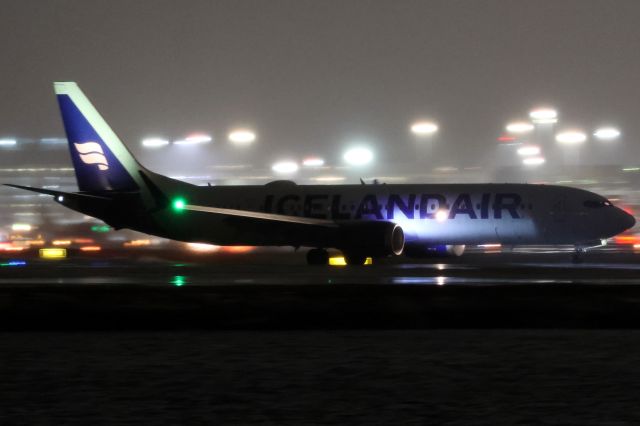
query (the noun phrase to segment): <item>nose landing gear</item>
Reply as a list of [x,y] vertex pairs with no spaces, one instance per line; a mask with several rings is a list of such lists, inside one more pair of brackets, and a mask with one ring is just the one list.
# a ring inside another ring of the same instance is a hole
[[572,263],[576,264],[580,264],[584,262],[587,251],[587,248],[585,247],[576,246],[574,252],[572,256]]

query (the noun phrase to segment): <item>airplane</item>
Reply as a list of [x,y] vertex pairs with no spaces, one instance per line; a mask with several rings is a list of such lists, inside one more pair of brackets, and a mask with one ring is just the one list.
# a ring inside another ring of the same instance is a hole
[[328,249],[340,249],[348,265],[363,265],[368,257],[376,258],[404,255],[417,258],[426,258],[441,254],[460,255],[468,244],[498,243],[504,245],[574,245],[575,260],[580,261],[586,250],[634,226],[635,218],[600,195],[585,190],[562,186],[533,184],[401,184],[343,185],[299,185],[291,181],[280,180],[261,185],[215,186],[197,186],[155,173],[140,164],[94,107],[75,82],[55,82],[54,86],[68,142],[79,191],[70,192],[8,184],[12,187],[50,195],[61,205],[101,220],[116,230],[126,228],[174,240],[225,245],[308,247],[307,262],[312,265],[328,265]]

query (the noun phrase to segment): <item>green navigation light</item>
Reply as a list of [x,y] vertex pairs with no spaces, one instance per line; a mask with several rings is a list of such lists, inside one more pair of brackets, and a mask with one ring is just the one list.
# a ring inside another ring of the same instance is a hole
[[91,231],[101,233],[105,233],[110,231],[111,229],[109,226],[105,225],[95,225],[91,227]]
[[171,285],[172,284],[179,287],[184,285],[186,283],[186,279],[185,276],[181,276],[177,275],[179,276],[174,276],[171,281]]
[[181,211],[185,209],[186,205],[186,203],[184,199],[182,198],[178,198],[173,200],[172,206],[175,211]]

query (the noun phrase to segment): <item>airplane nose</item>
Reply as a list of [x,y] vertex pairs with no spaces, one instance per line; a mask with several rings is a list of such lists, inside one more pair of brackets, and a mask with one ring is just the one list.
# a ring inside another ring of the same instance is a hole
[[618,221],[619,225],[624,228],[619,232],[632,228],[636,223],[634,216],[628,213],[621,209],[617,208],[618,210],[618,214],[619,218]]

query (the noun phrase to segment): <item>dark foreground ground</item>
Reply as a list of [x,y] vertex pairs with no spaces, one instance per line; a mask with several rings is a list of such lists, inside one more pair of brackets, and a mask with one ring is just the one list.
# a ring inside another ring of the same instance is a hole
[[329,424],[564,425],[636,425],[640,423],[640,331],[589,330],[521,330],[315,331],[87,332],[1,333],[3,362],[0,367],[0,424],[269,424],[276,425]]
[[325,424],[640,425],[640,275],[636,255],[601,255],[580,266],[554,256],[473,256],[443,263],[404,265],[390,263],[361,268],[309,268],[292,261],[280,263],[262,259],[245,262],[192,263],[109,261],[34,263],[0,269],[0,424]]

